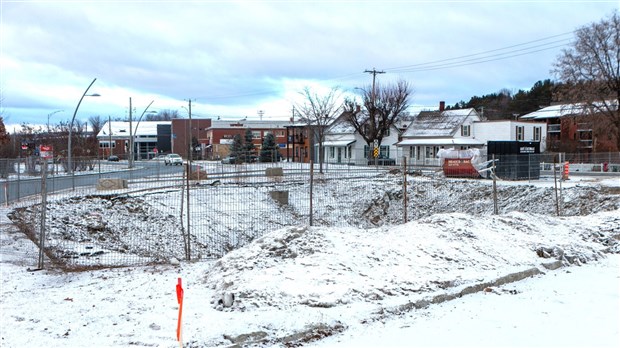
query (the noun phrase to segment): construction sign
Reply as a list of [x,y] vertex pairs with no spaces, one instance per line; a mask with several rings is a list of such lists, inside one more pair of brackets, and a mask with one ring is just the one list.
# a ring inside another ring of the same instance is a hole
[[53,158],[53,147],[51,146],[44,145],[40,145],[39,148],[40,157],[44,159],[49,159]]

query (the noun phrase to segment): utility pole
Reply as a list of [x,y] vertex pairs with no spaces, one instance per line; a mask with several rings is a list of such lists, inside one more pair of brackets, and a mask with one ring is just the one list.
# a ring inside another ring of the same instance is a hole
[[373,107],[374,109],[375,95],[375,85],[376,75],[379,74],[383,74],[386,72],[384,71],[377,71],[374,67],[373,70],[367,70],[363,71],[366,73],[370,73],[373,75],[372,90],[372,99]]
[[[373,129],[372,130],[373,134],[375,131],[375,121],[376,123],[375,112],[376,108],[375,103],[376,94],[375,93],[375,85],[376,75],[379,74],[383,74],[386,72],[384,71],[378,71],[374,68],[371,70],[367,70],[363,71],[366,73],[370,73],[373,75],[372,90],[371,94],[372,104],[372,109],[369,111],[371,112],[370,119],[371,120],[370,124]],[[374,156],[375,161],[375,166],[379,165],[378,164],[378,160],[377,156]],[[379,144],[378,143],[373,151],[376,151],[377,147],[381,145]],[[375,143],[377,143],[376,140],[375,138]]]
[[129,125],[130,135],[128,145],[129,143],[129,148],[128,167],[131,168],[133,167],[133,145],[132,114],[132,100],[130,96],[129,101]]
[[110,114],[108,117],[108,123],[109,143],[109,156],[112,156],[113,154],[112,137],[111,120]]
[[188,115],[189,119],[188,126],[188,138],[187,136],[188,142],[188,151],[189,149],[188,157],[188,161],[191,163],[193,155],[192,152],[193,152],[192,135],[192,128],[191,124],[192,122],[191,107],[192,101],[190,98],[189,100]]

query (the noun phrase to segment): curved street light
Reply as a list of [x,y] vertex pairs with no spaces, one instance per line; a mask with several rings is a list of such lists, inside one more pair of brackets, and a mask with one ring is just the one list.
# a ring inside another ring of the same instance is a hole
[[77,105],[74,111],[69,127],[69,132],[67,152],[67,161],[68,165],[69,173],[73,174],[72,157],[72,138],[73,124],[79,107],[82,101],[85,96],[90,96],[96,97],[101,96],[96,93],[88,95],[86,94],[90,88],[96,80],[96,77],[90,84],[84,92]]
[[47,132],[49,135],[50,131],[50,117],[55,114],[60,112],[64,112],[64,110],[57,110],[52,112],[47,115]]
[[[130,135],[130,151],[129,168],[133,168],[134,164],[134,138],[138,129],[140,122],[142,118],[145,114],[150,106],[153,104],[154,100],[149,103],[140,116],[138,120],[134,131],[132,135]],[[148,113],[152,113],[156,111],[152,111]],[[139,150],[138,153],[140,153]]]

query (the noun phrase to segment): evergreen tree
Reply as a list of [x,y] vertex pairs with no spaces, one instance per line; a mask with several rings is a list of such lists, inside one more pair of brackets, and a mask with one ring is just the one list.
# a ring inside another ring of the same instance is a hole
[[269,133],[265,137],[263,141],[262,146],[260,153],[260,162],[275,162],[279,160],[280,156],[278,151],[278,147],[275,142],[275,138],[274,138],[273,134]]
[[251,161],[251,156],[255,154],[254,153],[256,148],[254,144],[253,143],[253,134],[252,132],[248,127],[245,132],[244,139],[243,147],[244,159],[247,163]]
[[2,116],[0,116],[0,145],[2,145],[7,144],[10,140],[9,136],[6,131]]
[[231,145],[230,146],[230,156],[235,158],[235,163],[240,163],[241,161],[241,157],[243,153],[243,143],[241,135],[237,134],[233,137],[233,141]]

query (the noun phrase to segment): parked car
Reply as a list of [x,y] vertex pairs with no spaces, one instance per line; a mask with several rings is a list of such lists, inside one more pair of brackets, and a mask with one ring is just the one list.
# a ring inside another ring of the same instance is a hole
[[153,156],[152,160],[157,161],[164,161],[166,156],[167,155],[159,155],[154,157]]
[[119,162],[119,157],[115,155],[112,155],[108,157],[108,161],[115,162]]
[[224,158],[221,161],[222,164],[233,164],[238,163],[236,157],[234,156],[228,156]]
[[279,152],[276,152],[274,158],[273,154],[261,154],[261,156],[259,159],[260,162],[279,162],[281,161],[283,157],[282,156]]
[[182,165],[183,163],[182,157],[180,155],[176,154],[169,154],[165,156],[164,160],[164,164],[167,165]]
[[[377,165],[388,166],[394,166],[395,164],[395,159],[390,158],[382,156],[379,156],[376,161]],[[375,159],[369,159],[368,161],[368,165],[375,165]]]

